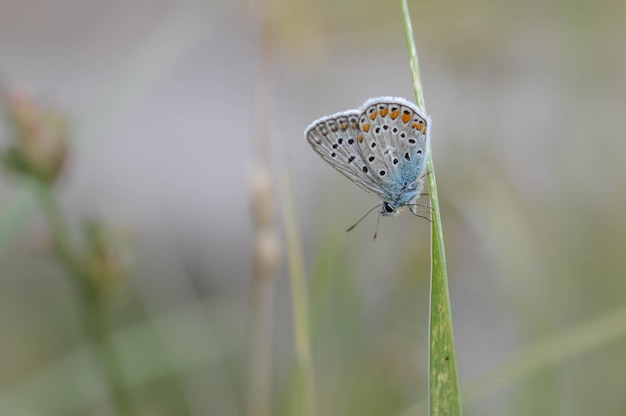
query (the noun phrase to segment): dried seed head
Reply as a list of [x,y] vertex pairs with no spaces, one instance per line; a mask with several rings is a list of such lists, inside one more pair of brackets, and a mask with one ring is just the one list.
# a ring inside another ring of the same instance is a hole
[[62,172],[66,161],[68,150],[68,126],[67,119],[55,109],[40,107],[25,94],[17,91],[1,95],[7,120],[11,130],[11,147],[2,155],[5,165],[16,172],[34,177],[47,182],[54,182]]

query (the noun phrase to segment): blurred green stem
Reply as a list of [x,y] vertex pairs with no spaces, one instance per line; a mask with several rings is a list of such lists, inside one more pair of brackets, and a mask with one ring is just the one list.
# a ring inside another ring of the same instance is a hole
[[291,177],[291,172],[287,172],[283,185],[282,199],[285,222],[285,234],[287,246],[287,254],[293,307],[294,340],[296,353],[298,386],[298,408],[291,413],[303,416],[316,416],[313,367],[311,344],[308,291],[305,272],[304,260],[298,226],[293,188]]
[[37,180],[36,185],[37,195],[50,231],[54,252],[62,266],[66,268],[73,283],[78,290],[82,311],[81,315],[85,331],[94,351],[95,359],[99,364],[107,385],[110,397],[115,407],[117,416],[127,416],[132,414],[130,398],[124,384],[122,368],[120,361],[109,336],[109,325],[108,304],[102,295],[99,287],[89,270],[73,250],[63,215],[51,184]]

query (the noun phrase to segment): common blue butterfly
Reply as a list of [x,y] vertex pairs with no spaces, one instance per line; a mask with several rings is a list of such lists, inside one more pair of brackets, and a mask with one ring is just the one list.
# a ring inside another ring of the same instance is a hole
[[304,133],[306,138],[313,148],[323,159],[353,182],[366,191],[382,199],[379,215],[386,216],[395,216],[407,205],[414,214],[418,216],[417,201],[423,188],[423,179],[429,147],[431,119],[414,104],[402,98],[394,97],[379,97],[368,99],[359,109],[345,111],[320,118],[307,127]]

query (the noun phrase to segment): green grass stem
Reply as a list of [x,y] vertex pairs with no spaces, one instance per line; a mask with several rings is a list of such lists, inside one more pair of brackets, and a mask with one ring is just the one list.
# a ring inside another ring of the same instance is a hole
[[[444,244],[436,180],[430,142],[426,159],[430,199],[430,204],[432,208],[431,249],[431,276],[429,342],[429,415],[454,416],[461,415],[461,405],[454,346]],[[401,0],[402,9],[407,47],[416,103],[424,112],[426,111],[417,55],[407,0]]]

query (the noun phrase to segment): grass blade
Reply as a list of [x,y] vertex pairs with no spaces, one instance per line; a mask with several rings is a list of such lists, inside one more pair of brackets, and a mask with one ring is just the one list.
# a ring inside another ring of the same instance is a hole
[[[444,245],[436,181],[431,149],[427,151],[427,164],[430,204],[432,208],[431,251],[431,276],[429,350],[429,415],[461,415],[460,396],[454,347]],[[425,105],[423,92],[421,84],[418,59],[413,34],[407,0],[401,0],[407,47],[416,103],[425,112]]]
[[298,230],[294,197],[290,174],[288,172],[282,187],[283,214],[284,216],[287,251],[293,308],[294,331],[297,367],[298,389],[296,408],[292,413],[304,416],[315,416],[313,372],[311,345],[309,309],[306,281],[304,267],[304,259]]

